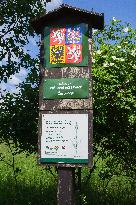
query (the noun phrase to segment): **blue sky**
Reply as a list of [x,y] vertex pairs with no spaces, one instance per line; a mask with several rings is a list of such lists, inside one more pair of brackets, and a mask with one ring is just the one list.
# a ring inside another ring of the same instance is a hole
[[[70,4],[73,6],[83,8],[88,10],[92,10],[92,7],[94,11],[105,14],[105,22],[107,25],[109,21],[114,17],[119,20],[121,20],[124,22],[131,23],[131,24],[133,28],[136,28],[136,0],[64,0],[63,2],[69,4]],[[54,4],[54,8],[56,3],[57,6],[59,6],[57,5],[63,1],[61,0],[52,0],[52,2],[53,3],[48,3],[48,7],[51,4],[52,4],[52,9]]]

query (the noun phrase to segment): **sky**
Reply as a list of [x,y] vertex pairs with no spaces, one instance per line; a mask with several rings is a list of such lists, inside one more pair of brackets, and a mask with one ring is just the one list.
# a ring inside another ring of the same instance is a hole
[[136,0],[63,0],[65,1],[59,0],[52,0],[52,3],[48,3],[47,6],[47,10],[52,9],[56,7],[63,2],[64,3],[69,4],[73,6],[89,10],[92,10],[92,7],[95,12],[104,13],[105,17],[105,24],[108,24],[110,20],[114,17],[119,20],[121,20],[124,22],[131,23],[132,27],[135,28],[136,28]]
[[[92,7],[95,12],[104,13],[105,19],[105,24],[108,24],[110,20],[112,20],[114,16],[115,19],[122,20],[122,22],[126,22],[131,24],[133,28],[135,28],[136,30],[136,0],[52,0],[51,3],[47,3],[46,7],[47,11],[50,11],[60,6],[60,4],[64,3],[69,4],[72,6],[92,11]],[[19,73],[16,74],[11,76],[7,84],[3,83],[3,81],[0,85],[2,90],[9,90],[14,92],[18,92],[16,86],[20,84],[22,81],[27,75],[27,69],[21,69]],[[39,53],[39,49],[36,43],[35,42],[39,39],[30,37],[29,41],[30,40],[28,45],[23,49],[28,50],[29,50],[30,54],[32,53],[36,55]],[[41,0],[44,4],[47,0]]]

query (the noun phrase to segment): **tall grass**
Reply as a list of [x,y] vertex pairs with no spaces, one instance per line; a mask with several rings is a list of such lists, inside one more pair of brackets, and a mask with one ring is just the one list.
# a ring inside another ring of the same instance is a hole
[[[2,160],[0,163],[0,205],[46,205],[44,204],[51,205],[56,204],[56,176],[54,171],[52,168],[52,173],[48,171],[47,172],[45,168],[40,167],[37,165],[37,161],[36,154],[27,155],[29,154],[27,152],[23,152],[19,154],[15,155],[15,165],[18,172],[16,173],[13,172],[13,168],[9,165],[7,164],[12,162],[12,156],[8,147],[3,144],[0,147],[0,152],[4,153],[5,157],[3,162]],[[16,184],[15,175],[16,174],[17,183]]]
[[[13,157],[10,150],[8,146],[3,143],[0,146],[0,153],[2,153],[1,157],[2,161],[0,161],[0,205],[56,205],[57,203],[56,194],[57,196],[57,174],[52,167],[50,171],[44,168],[37,165],[37,157],[35,153],[29,155],[27,152],[23,152],[19,153],[14,156],[15,166],[11,166],[13,162]],[[136,182],[129,177],[124,175],[120,168],[117,168],[116,173],[110,173],[110,168],[108,171],[108,175],[105,176],[104,173],[107,168],[105,168],[107,161],[103,160],[100,158],[97,162],[97,166],[89,178],[86,177],[89,175],[89,169],[82,169],[82,181],[81,200],[80,204],[83,205],[136,205]],[[79,202],[76,203],[79,204]]]

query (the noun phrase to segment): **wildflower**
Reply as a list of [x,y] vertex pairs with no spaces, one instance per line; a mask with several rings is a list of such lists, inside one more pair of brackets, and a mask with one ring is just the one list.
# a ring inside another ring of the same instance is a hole
[[93,57],[92,59],[92,63],[95,63],[95,59]]
[[127,27],[122,30],[126,33],[129,31],[129,28]]
[[112,56],[112,59],[115,60],[117,59],[116,56]]
[[93,31],[93,34],[97,32],[97,29],[93,29],[92,33]]
[[136,49],[132,50],[131,55],[135,57],[136,55],[136,50],[134,50]]
[[109,65],[107,62],[103,64],[104,67],[108,67]]
[[125,60],[126,59],[122,58],[117,59],[122,62],[125,61]]
[[98,49],[97,54],[100,55],[101,53],[100,49],[99,51]]

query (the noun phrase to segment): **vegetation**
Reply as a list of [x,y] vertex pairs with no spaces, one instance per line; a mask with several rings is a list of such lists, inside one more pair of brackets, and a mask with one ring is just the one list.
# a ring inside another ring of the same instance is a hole
[[[10,144],[10,148],[5,144],[1,144],[0,149],[2,153],[1,155],[0,170],[0,205],[53,205],[57,204],[56,202],[57,174],[53,168],[49,169],[40,167],[37,164],[37,155],[33,153],[31,154],[25,151],[19,153],[14,156],[14,169],[13,166],[13,153],[15,152],[15,148],[13,144]],[[82,171],[82,181],[81,204],[84,205],[118,205],[135,205],[136,193],[136,184],[133,179],[127,176],[126,175],[121,164],[116,165],[115,158],[111,156],[104,160],[101,158],[97,161],[95,170],[92,173],[90,179],[87,178],[89,170],[84,168]],[[104,178],[105,169],[109,173],[111,173],[111,178]],[[113,164],[111,168],[108,164],[112,162]],[[78,192],[76,192],[78,197],[79,198]]]
[[[29,43],[29,38],[34,38],[35,34],[29,21],[43,11],[44,9],[41,1],[33,0],[9,0],[7,1],[2,1],[0,5],[1,20],[0,22],[2,29],[0,34],[1,40],[0,61],[3,62],[0,68],[0,78],[2,83],[7,81],[7,80],[22,69],[28,70],[28,74],[24,84],[24,82],[15,87],[19,90],[21,90],[17,93],[9,93],[8,91],[1,93],[0,99],[2,99],[1,102],[0,130],[1,138],[5,140],[8,139],[13,139],[16,144],[18,140],[20,145],[24,149],[30,150],[32,145],[36,145],[37,134],[38,112],[38,93],[39,77],[38,58],[39,57],[35,58],[30,55],[29,48],[24,47]],[[39,44],[35,38],[37,45]]]
[[47,169],[40,168],[37,164],[36,154],[32,153],[34,154],[28,155],[30,154],[24,151],[19,153],[19,149],[17,155],[16,152],[16,147],[10,141],[10,147],[4,144],[1,144],[0,149],[2,153],[1,155],[0,170],[0,205],[42,205],[40,204],[45,205],[45,204],[50,205],[54,205],[56,202],[56,176],[54,172],[51,174],[52,173],[46,170]]
[[[135,204],[136,198],[136,148],[136,97],[135,93],[136,87],[136,30],[132,28],[130,24],[124,24],[114,18],[109,25],[101,32],[98,31],[94,33],[93,54],[93,76],[94,84],[93,88],[94,98],[94,166],[92,170],[84,169],[82,175],[82,192],[81,194],[82,204],[123,205],[128,205]],[[6,92],[1,94],[0,119],[0,134],[2,143],[0,149],[0,205],[20,205],[28,204],[36,205],[40,204],[54,205],[56,202],[56,182],[57,172],[52,168],[39,168],[36,163],[37,137],[38,113],[38,96],[39,78],[38,57],[34,58],[23,48],[28,44],[29,38],[35,36],[34,32],[30,24],[30,19],[43,11],[43,6],[40,1],[32,0],[27,1],[13,0],[5,1],[3,0],[0,5],[1,21],[2,30],[0,34],[2,47],[0,60],[5,60],[0,69],[1,82],[6,82],[9,77],[24,68],[29,70],[26,80],[18,86],[19,94]]]
[[136,94],[135,96],[136,84],[136,30],[132,29],[129,24],[123,24],[119,20],[113,19],[109,25],[105,27],[105,28],[101,33],[99,32],[94,35],[94,62],[93,66],[94,82],[94,131],[95,137],[94,137],[96,149],[101,147],[101,151],[97,149],[96,153],[100,152],[105,154],[105,151],[117,157],[127,171],[130,170],[132,175],[136,173],[136,165],[135,167],[136,156]]

